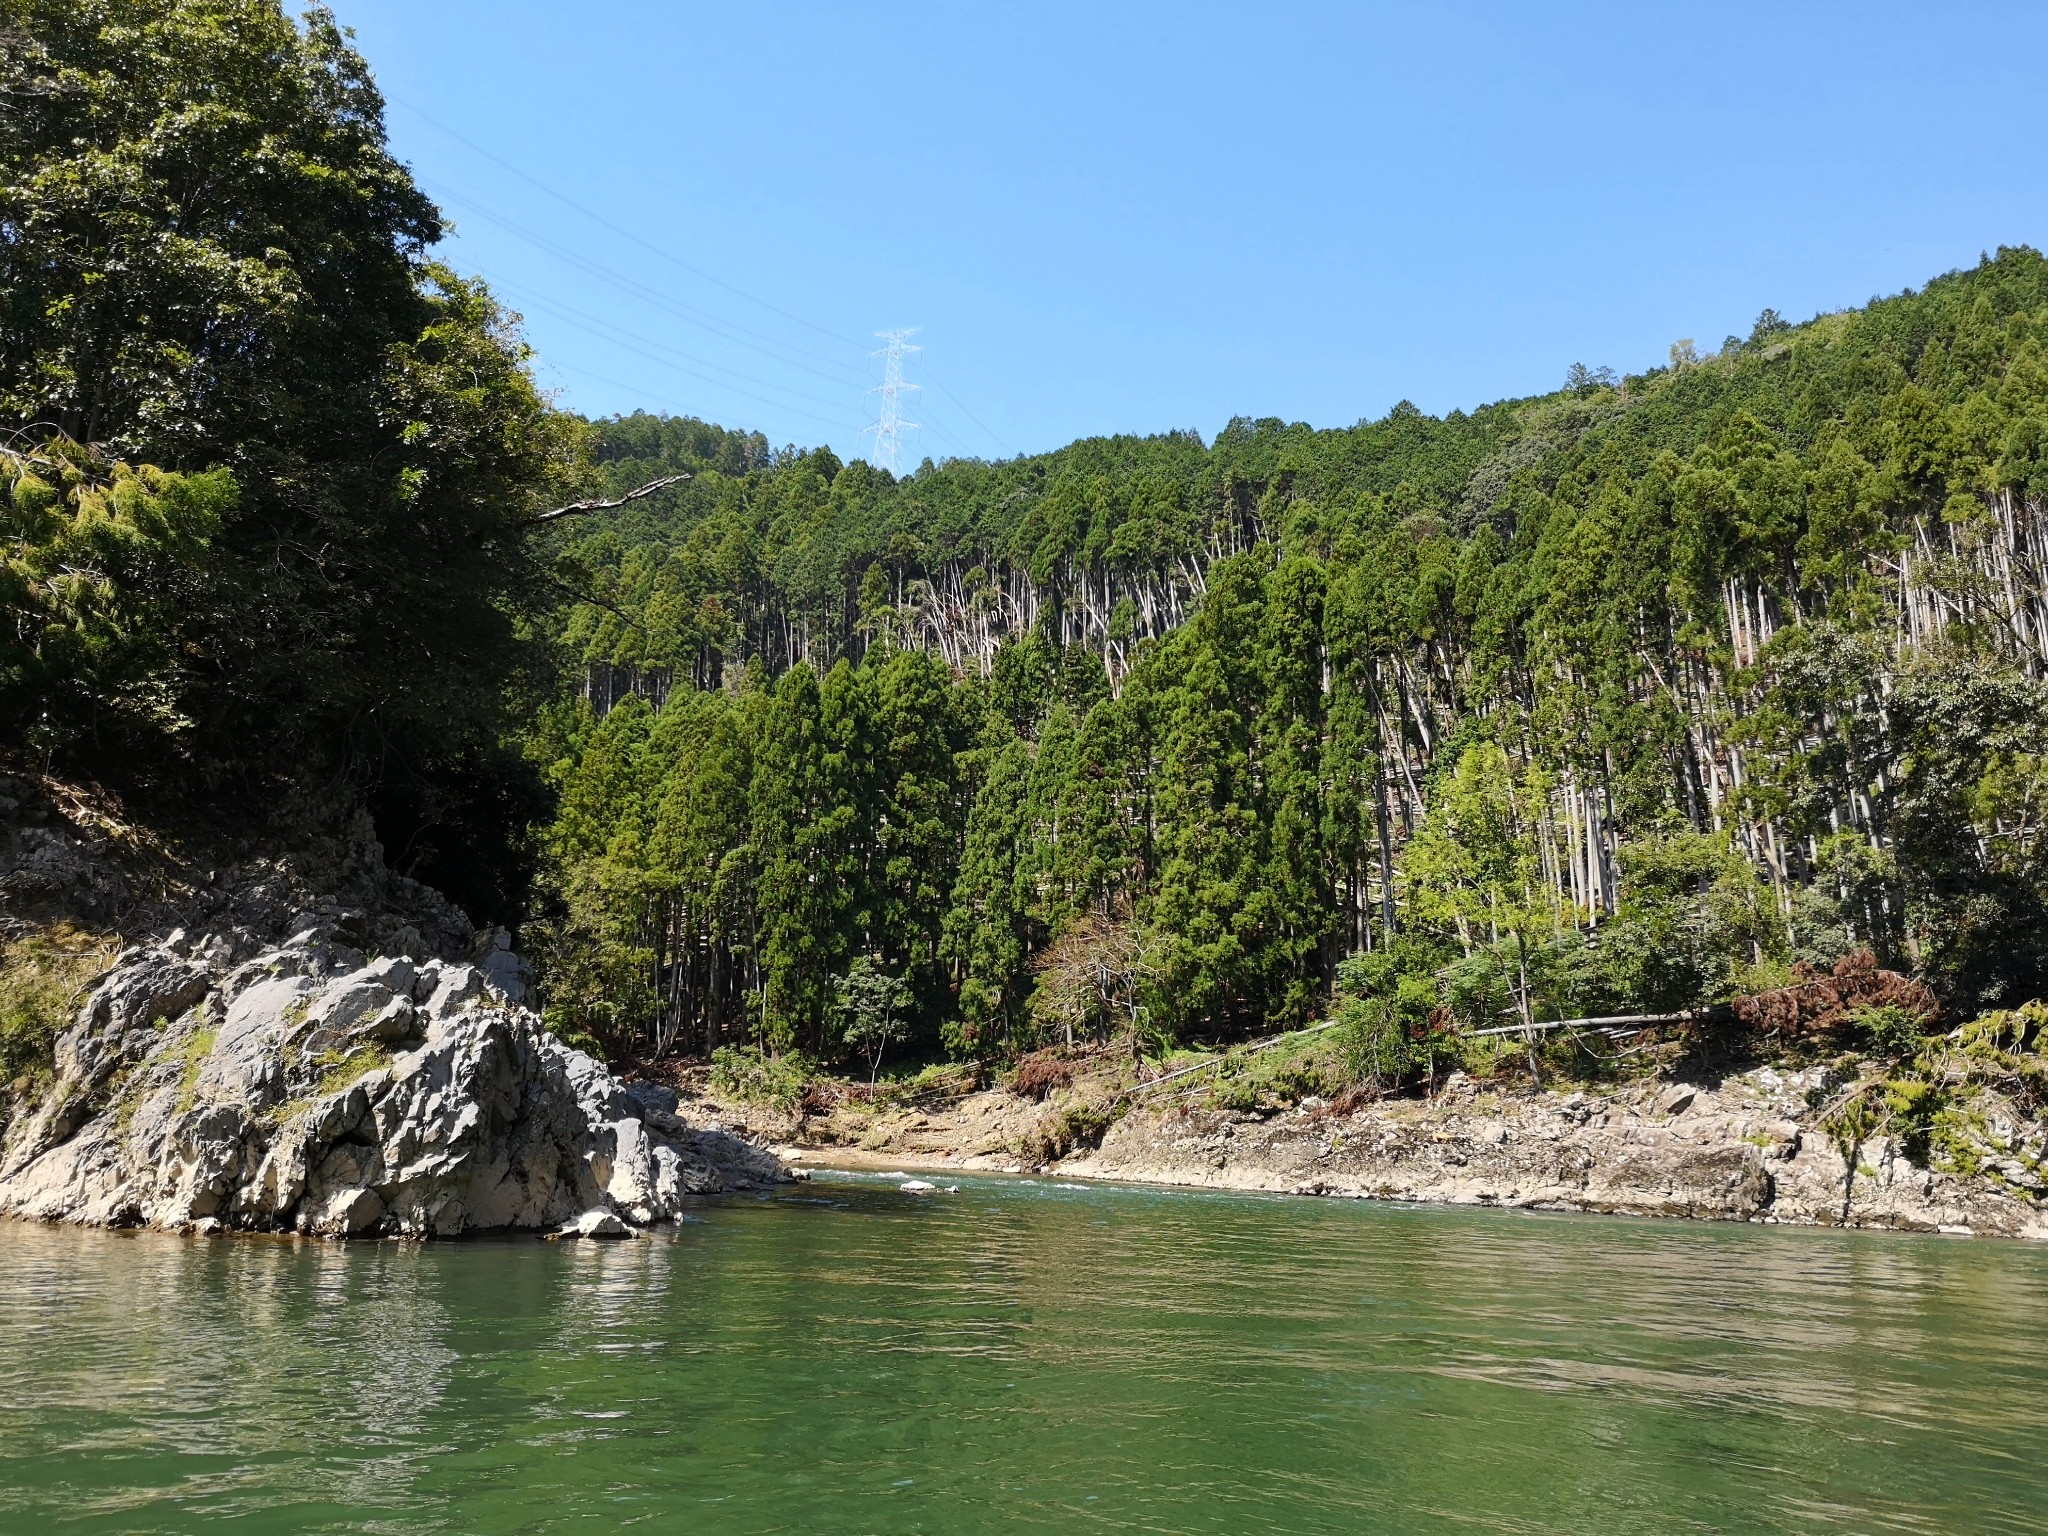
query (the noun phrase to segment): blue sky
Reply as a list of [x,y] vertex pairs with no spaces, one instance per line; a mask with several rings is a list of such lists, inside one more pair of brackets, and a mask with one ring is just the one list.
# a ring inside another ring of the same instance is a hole
[[1036,452],[1088,434],[1194,427],[1208,437],[1237,413],[1343,426],[1407,398],[1433,413],[1557,387],[1573,360],[1634,371],[1661,362],[1680,336],[1710,349],[1770,305],[1794,320],[1915,285],[2002,243],[2048,246],[2048,136],[2039,125],[2039,61],[2048,54],[2048,5],[1428,5],[571,4],[500,0],[334,0],[389,97],[393,145],[460,226],[443,256],[488,278],[526,319],[544,381],[579,411],[672,410],[856,455],[874,408],[873,331],[919,326],[910,457]]

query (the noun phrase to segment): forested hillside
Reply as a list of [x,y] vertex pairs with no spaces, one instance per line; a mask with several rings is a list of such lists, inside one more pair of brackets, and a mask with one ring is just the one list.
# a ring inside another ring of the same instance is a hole
[[1793,327],[1767,311],[1749,337],[1629,378],[1575,367],[1563,391],[1434,419],[1407,405],[1343,431],[1239,419],[1219,433],[1093,440],[1014,461],[928,463],[904,478],[701,422],[640,415],[592,424],[554,407],[535,386],[514,316],[432,256],[442,218],[389,151],[369,69],[324,10],[294,23],[274,0],[10,0],[0,42],[0,760],[227,815],[304,787],[371,808],[391,858],[491,920],[521,917],[558,1027],[623,1051],[745,1043],[843,1061],[904,1047],[1003,1056],[1049,1040],[1229,1041],[1345,1007],[1393,1064],[1450,1027],[1710,1004],[1867,950],[1960,1010],[2048,991],[2048,530],[2048,261],[2017,248],[1903,294]]
[[671,472],[689,482],[561,540],[556,569],[577,593],[554,636],[564,684],[529,747],[559,787],[539,941],[557,1021],[623,1045],[704,1048],[734,1038],[837,1057],[877,1020],[958,1052],[1000,1053],[1067,1038],[1229,1039],[1305,1021],[1339,989],[1402,1041],[1450,1024],[1687,1007],[1759,988],[1867,948],[1960,1006],[2039,995],[2048,954],[2042,806],[2048,791],[2048,261],[2017,248],[1898,296],[1793,327],[1767,311],[1749,337],[1626,379],[1576,368],[1565,391],[1435,420],[1408,406],[1344,431],[1240,419],[1206,446],[1195,433],[1091,441],[1008,463],[928,463],[903,480],[694,422],[640,416],[598,424],[600,469],[616,490]]

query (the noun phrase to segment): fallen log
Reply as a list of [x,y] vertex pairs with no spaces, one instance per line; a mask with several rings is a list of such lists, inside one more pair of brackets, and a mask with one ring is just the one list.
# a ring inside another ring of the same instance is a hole
[[1703,1009],[1653,1014],[1647,1013],[1585,1017],[1514,1024],[1467,1031],[1470,1036],[1493,1036],[1575,1028],[1591,1029],[1603,1032],[1635,1033],[1640,1029],[1659,1025],[1701,1021],[1722,1010]]

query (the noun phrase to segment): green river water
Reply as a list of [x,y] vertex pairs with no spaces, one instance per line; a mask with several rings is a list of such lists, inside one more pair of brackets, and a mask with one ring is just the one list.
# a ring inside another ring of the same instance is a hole
[[505,1239],[429,1246],[219,1240],[0,1225],[0,1531],[693,1532],[2042,1532],[2048,1523],[2048,1250],[2015,1244],[980,1180],[922,1199],[873,1176],[823,1175],[769,1198],[710,1204],[668,1236],[612,1246]]

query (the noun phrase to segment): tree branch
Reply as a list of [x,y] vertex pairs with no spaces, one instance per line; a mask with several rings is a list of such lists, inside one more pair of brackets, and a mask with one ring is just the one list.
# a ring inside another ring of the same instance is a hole
[[620,618],[625,624],[644,633],[649,633],[643,625],[622,610],[610,603],[572,587],[545,573],[539,573],[540,581],[578,602],[598,607]]
[[537,514],[527,520],[527,526],[536,526],[567,517],[616,509],[657,493],[692,478],[688,473],[682,473],[659,478],[639,486],[612,500],[588,500],[580,501]]

